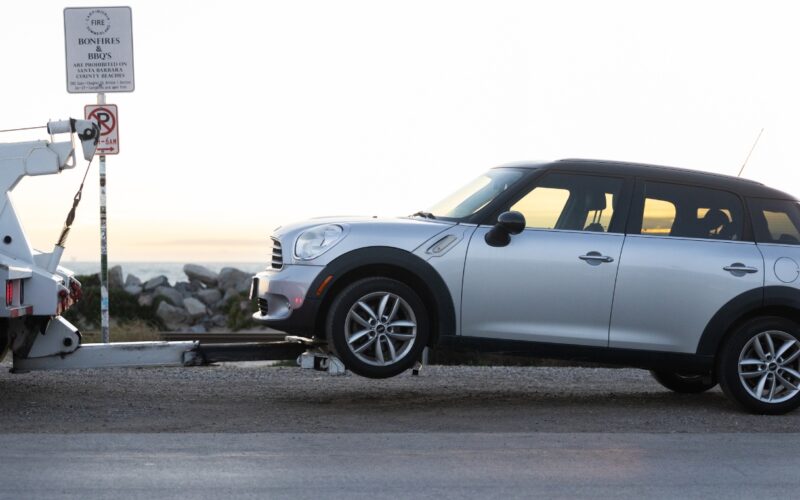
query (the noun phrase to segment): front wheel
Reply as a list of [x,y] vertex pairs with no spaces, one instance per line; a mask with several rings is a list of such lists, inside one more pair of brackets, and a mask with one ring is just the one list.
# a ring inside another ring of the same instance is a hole
[[394,376],[410,368],[419,358],[428,340],[429,334],[429,323],[427,310],[416,292],[404,283],[389,278],[378,277],[363,279],[353,283],[342,290],[333,301],[326,321],[326,334],[329,346],[343,362],[347,368],[357,374],[371,378],[385,378]]
[[716,386],[717,382],[712,374],[703,375],[695,374],[684,374],[675,372],[661,371],[651,371],[651,374],[656,381],[666,388],[675,392],[685,394],[695,394],[704,392],[709,390]]
[[800,326],[795,322],[779,317],[761,317],[746,322],[731,335],[723,346],[718,363],[718,376],[723,392],[751,412],[765,414],[783,414],[800,406]]

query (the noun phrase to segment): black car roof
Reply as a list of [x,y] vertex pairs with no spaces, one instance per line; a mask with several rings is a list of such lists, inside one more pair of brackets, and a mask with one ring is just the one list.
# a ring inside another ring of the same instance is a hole
[[641,177],[654,180],[687,184],[729,190],[744,196],[766,198],[796,200],[793,196],[755,181],[738,177],[687,169],[656,165],[616,161],[587,159],[563,159],[552,162],[521,164],[512,165],[513,167],[532,168],[543,170],[555,170]]

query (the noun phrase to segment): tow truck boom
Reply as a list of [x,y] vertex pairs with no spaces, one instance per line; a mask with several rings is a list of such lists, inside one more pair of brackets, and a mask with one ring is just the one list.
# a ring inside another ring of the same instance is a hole
[[[82,344],[79,330],[60,315],[81,297],[81,286],[72,272],[59,265],[70,217],[61,238],[50,253],[37,252],[30,245],[15,211],[10,194],[23,177],[55,174],[75,166],[75,136],[80,141],[83,158],[90,162],[94,156],[100,133],[97,123],[86,120],[49,121],[46,128],[51,137],[49,141],[43,140],[0,144],[0,287],[3,291],[0,301],[0,361],[9,351],[13,352],[14,372],[37,370],[134,366],[192,366],[221,361],[250,360],[284,360],[297,358],[300,366],[327,370],[331,374],[344,373],[344,366],[308,339],[287,339],[281,342],[203,346],[197,341]],[[55,141],[67,134],[67,140]]]

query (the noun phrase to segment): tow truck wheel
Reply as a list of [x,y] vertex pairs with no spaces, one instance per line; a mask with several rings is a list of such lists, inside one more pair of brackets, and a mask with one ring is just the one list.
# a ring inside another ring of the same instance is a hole
[[0,362],[4,359],[7,353],[9,345],[8,328],[8,320],[4,318],[0,318]]
[[404,283],[384,277],[360,279],[346,287],[336,296],[329,311],[326,324],[326,333],[329,346],[335,355],[341,359],[347,368],[357,374],[371,378],[385,378],[395,376],[412,367],[419,358],[428,341],[429,333],[429,321],[426,309],[416,292]]

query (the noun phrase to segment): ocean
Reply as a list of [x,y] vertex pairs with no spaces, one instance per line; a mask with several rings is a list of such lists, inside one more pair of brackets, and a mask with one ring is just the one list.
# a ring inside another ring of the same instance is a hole
[[[122,268],[124,280],[128,274],[133,274],[144,282],[151,278],[161,275],[167,276],[171,286],[180,281],[189,281],[183,270],[184,263],[154,262],[109,262],[109,268],[119,264]],[[266,263],[248,263],[236,262],[232,263],[220,262],[191,262],[195,264],[201,265],[215,272],[219,272],[223,267],[232,267],[248,273],[254,274],[267,268]],[[62,267],[69,269],[79,275],[99,274],[100,268],[99,262],[66,261],[61,263]]]

